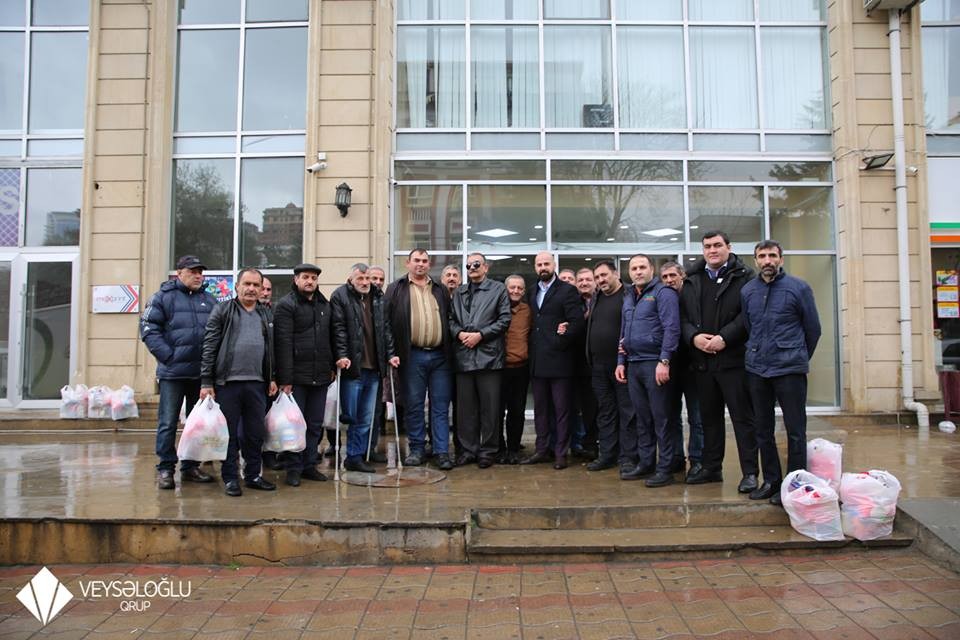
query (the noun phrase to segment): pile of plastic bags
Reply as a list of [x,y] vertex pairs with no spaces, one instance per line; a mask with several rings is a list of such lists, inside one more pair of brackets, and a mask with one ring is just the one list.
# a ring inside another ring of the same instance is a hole
[[88,396],[87,417],[90,419],[111,419],[112,413],[112,391],[109,387],[102,385],[96,385],[88,389]]
[[73,387],[67,385],[61,388],[61,395],[60,418],[65,419],[83,419],[87,417],[88,389],[84,384],[78,384]]
[[884,470],[870,470],[862,473],[844,473],[840,484],[841,518],[844,533],[859,540],[872,540],[892,534],[897,502],[901,486],[896,477]]
[[72,387],[66,384],[61,390],[60,417],[64,419],[98,419],[102,420],[111,419],[116,421],[139,417],[139,410],[135,398],[135,391],[130,387],[124,384],[120,389],[114,390],[104,385],[99,385],[89,388],[81,383]]
[[110,397],[111,401],[111,418],[115,421],[139,417],[139,410],[134,398],[134,389],[124,384],[120,389],[113,391]]
[[198,401],[188,416],[177,449],[178,458],[182,460],[208,461],[213,460],[226,460],[229,441],[229,432],[226,419],[219,406],[211,397]]
[[839,490],[842,472],[842,445],[821,438],[817,438],[807,442],[807,470],[817,476],[827,481],[835,491]]
[[291,394],[279,393],[266,417],[267,437],[263,446],[264,451],[278,452],[296,452],[303,451],[306,447],[305,435],[306,431],[306,423],[301,411]]
[[788,474],[781,486],[781,497],[783,506],[789,516],[792,527],[798,532],[819,541],[836,541],[844,539],[839,507],[839,498],[837,492],[832,489],[827,481],[805,470],[797,470]]

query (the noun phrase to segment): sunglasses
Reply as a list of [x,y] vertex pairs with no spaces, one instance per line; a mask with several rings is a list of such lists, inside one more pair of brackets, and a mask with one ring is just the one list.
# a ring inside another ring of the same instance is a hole
[[467,269],[472,271],[473,270],[479,269],[483,264],[483,262],[479,261],[476,261],[469,263],[466,265]]

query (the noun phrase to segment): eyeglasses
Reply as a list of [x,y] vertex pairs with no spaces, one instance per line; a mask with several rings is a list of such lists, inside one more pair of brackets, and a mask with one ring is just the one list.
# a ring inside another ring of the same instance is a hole
[[469,263],[466,265],[468,270],[476,270],[480,268],[483,264],[483,262],[481,261],[476,261]]

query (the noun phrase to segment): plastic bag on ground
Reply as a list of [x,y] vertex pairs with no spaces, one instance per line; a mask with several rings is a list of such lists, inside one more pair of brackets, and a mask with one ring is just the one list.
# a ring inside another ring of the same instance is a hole
[[111,419],[111,401],[112,391],[109,387],[102,385],[98,385],[88,389],[88,402],[87,417],[90,419]]
[[188,416],[177,449],[177,455],[180,460],[205,461],[226,459],[229,440],[229,432],[226,419],[219,406],[213,399],[209,397],[198,401]]
[[334,429],[338,428],[336,411],[337,407],[337,402],[339,391],[337,381],[333,381],[328,385],[325,405],[325,409],[323,425],[324,429]]
[[840,490],[842,527],[845,534],[859,540],[871,540],[887,536],[892,533],[898,497],[901,487],[896,477],[884,470],[870,470],[862,473],[846,473],[842,475]]
[[839,490],[842,472],[842,445],[821,438],[817,438],[807,442],[807,471],[827,481],[834,492]]
[[124,384],[120,389],[114,391],[111,396],[111,416],[114,421],[139,417],[138,407],[134,398],[134,389]]
[[61,390],[61,396],[60,417],[63,419],[81,419],[86,418],[87,414],[88,390],[86,385],[78,384],[73,387],[66,385]]
[[279,393],[266,417],[266,425],[267,435],[263,447],[265,451],[278,452],[300,452],[306,448],[305,434],[306,430],[305,420],[300,409],[291,394]]
[[783,506],[789,516],[792,527],[799,533],[819,541],[838,541],[844,539],[841,521],[838,495],[825,480],[805,470],[797,470],[788,474],[781,485],[781,498]]

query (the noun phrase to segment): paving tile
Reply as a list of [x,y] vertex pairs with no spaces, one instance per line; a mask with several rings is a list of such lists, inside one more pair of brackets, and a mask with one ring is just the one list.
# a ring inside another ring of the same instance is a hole
[[55,631],[49,631],[45,628],[37,632],[33,637],[38,639],[47,640],[81,640],[89,635],[89,630],[81,629],[70,629]]
[[883,607],[884,603],[879,600],[874,596],[866,593],[853,593],[848,595],[830,597],[830,603],[839,610],[847,612],[856,611],[863,611],[879,607]]
[[243,630],[247,631],[255,627],[257,622],[260,618],[260,613],[251,613],[249,614],[241,614],[229,616],[213,616],[205,623],[201,629],[204,632],[215,632],[235,630]]
[[615,621],[611,620],[598,624],[588,623],[582,622],[578,617],[577,624],[578,638],[581,640],[599,640],[632,639],[636,637],[632,626],[624,620],[619,620]]
[[263,613],[270,604],[271,600],[260,600],[258,601],[234,601],[222,602],[219,607],[215,610],[214,615],[223,615],[227,616],[231,615],[249,613]]
[[263,614],[254,626],[257,631],[276,631],[296,629],[301,630],[305,627],[311,618],[311,614],[303,614],[273,615]]
[[900,580],[909,581],[932,579],[942,578],[942,574],[925,565],[915,565],[911,566],[890,569],[890,573]]
[[[518,640],[522,637],[519,625],[515,624],[498,624],[487,626],[480,626],[468,625],[466,635],[466,640],[490,640],[495,638],[498,640]],[[523,638],[526,640],[536,636],[529,634]]]
[[624,611],[628,620],[634,623],[644,623],[658,620],[662,618],[680,616],[673,604],[666,602],[648,602],[648,603],[632,605],[624,604]]
[[413,626],[418,635],[420,630],[437,629],[447,627],[453,625],[460,625],[465,626],[468,620],[468,612],[466,606],[461,609],[440,610],[429,611],[419,610],[416,615]]
[[887,607],[884,607],[855,612],[846,612],[848,616],[857,624],[868,629],[877,629],[898,624],[906,624],[907,620],[899,613]]
[[[412,637],[416,640],[462,640],[466,637],[467,629],[465,624],[450,624],[434,628],[425,629],[423,628],[415,628],[412,633]],[[306,640],[305,636],[302,640]],[[343,640],[342,636],[339,640]]]
[[769,611],[751,615],[739,615],[738,619],[749,631],[759,633],[767,633],[785,629],[794,629],[800,626],[794,618],[789,614],[783,611]]
[[791,572],[776,572],[772,573],[752,575],[752,579],[761,587],[780,587],[788,585],[800,584],[804,584],[803,578]]
[[301,640],[343,640],[352,639],[355,633],[355,628],[333,627],[335,628],[313,629],[305,629],[301,636]]
[[796,616],[812,614],[823,611],[836,610],[825,598],[815,595],[813,596],[801,596],[784,598],[774,600],[778,605],[789,614]]
[[819,594],[827,598],[841,597],[858,593],[865,593],[860,587],[850,582],[836,582],[825,584],[810,584],[811,588]]
[[716,600],[720,599],[719,595],[714,589],[706,588],[695,588],[686,590],[666,592],[670,601],[677,603],[680,602],[696,602],[706,600]]
[[941,640],[955,640],[960,637],[960,623],[953,623],[938,627],[925,628],[925,631],[930,635]]
[[811,630],[812,635],[818,640],[876,640],[876,637],[859,626],[852,625],[843,627],[834,627],[828,630],[823,631],[819,630]]
[[893,625],[879,629],[871,629],[871,633],[879,640],[932,640],[933,636],[923,629],[912,625]]
[[664,617],[648,622],[632,622],[631,625],[635,632],[637,637],[646,639],[657,640],[664,638],[678,636],[691,633],[691,629],[687,625],[678,615]]
[[578,626],[586,624],[608,623],[612,623],[622,622],[625,626],[629,627],[626,614],[622,607],[616,606],[617,607],[609,606],[610,607],[573,608],[573,612],[575,620]]
[[950,578],[939,577],[931,579],[909,582],[910,586],[924,593],[939,592],[956,592],[960,593],[960,578]]
[[[104,632],[90,631],[86,637],[92,640],[120,640],[143,637],[145,634],[140,631],[133,633],[129,631],[114,631]],[[190,632],[191,637],[195,634],[194,630]]]
[[939,627],[960,622],[960,616],[946,608],[939,606],[924,607],[915,609],[905,609],[898,611],[912,623],[925,628],[932,627]]
[[765,633],[751,633],[749,637],[753,640],[815,640],[812,633],[803,629],[797,628],[787,628]]
[[570,622],[572,624],[574,621],[573,611],[568,607],[551,607],[540,609],[532,609],[520,608],[521,622],[525,630],[529,626],[535,626],[557,624]]
[[933,593],[926,595],[932,600],[956,613],[960,614],[960,593],[954,592],[947,592],[943,593]]
[[898,591],[886,593],[882,592],[876,594],[876,597],[885,604],[890,607],[900,611],[914,609],[931,606],[938,606],[938,602],[931,598],[915,590],[911,589],[910,590]]
[[734,600],[726,601],[726,606],[735,614],[742,619],[745,617],[768,613],[781,613],[783,610],[779,607],[775,601],[767,597],[757,597],[738,600]]
[[244,640],[251,631],[247,629],[242,630],[207,631],[202,630],[191,636],[191,640]]
[[409,628],[394,627],[382,629],[359,629],[354,637],[354,640],[407,640],[411,635],[411,631]]
[[705,577],[706,583],[711,587],[719,589],[736,588],[748,588],[757,586],[757,582],[750,576],[743,574],[733,574],[729,575],[713,577]]
[[199,631],[211,616],[207,614],[190,614],[192,615],[178,616],[164,615],[147,629],[152,632]]

